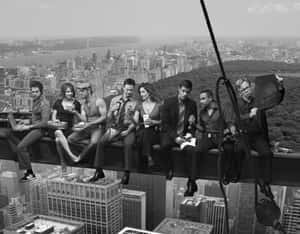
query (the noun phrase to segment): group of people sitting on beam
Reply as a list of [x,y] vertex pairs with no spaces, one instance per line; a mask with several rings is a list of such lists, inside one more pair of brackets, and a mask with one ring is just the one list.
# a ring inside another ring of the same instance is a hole
[[[0,129],[0,136],[6,139],[18,159],[20,169],[25,170],[24,176],[20,180],[25,181],[35,177],[31,164],[28,148],[45,136],[50,136],[55,140],[63,171],[66,171],[65,155],[74,162],[79,163],[87,158],[93,157],[93,165],[95,172],[89,181],[94,182],[105,177],[103,170],[105,158],[109,156],[104,149],[112,142],[122,141],[124,152],[124,172],[121,183],[128,185],[134,148],[138,150],[139,156],[145,160],[150,168],[156,165],[153,156],[153,145],[160,144],[159,156],[164,157],[166,178],[170,180],[173,176],[173,167],[172,148],[181,146],[187,142],[191,143],[181,147],[189,177],[184,196],[192,196],[197,190],[196,179],[201,158],[207,154],[210,148],[219,148],[220,141],[226,158],[230,158],[233,163],[229,165],[223,179],[224,183],[235,182],[239,180],[241,169],[241,161],[245,150],[244,143],[239,141],[239,138],[234,138],[239,132],[236,126],[237,120],[231,105],[223,107],[221,114],[211,89],[206,89],[199,92],[199,105],[190,96],[192,89],[192,82],[188,80],[182,80],[179,85],[175,96],[162,100],[151,83],[143,83],[138,86],[138,95],[135,94],[136,82],[129,78],[124,80],[121,95],[113,97],[108,105],[105,100],[94,95],[91,83],[77,83],[76,88],[70,83],[64,83],[61,87],[61,98],[56,101],[52,108],[43,94],[43,85],[38,81],[32,81],[30,85],[33,101],[31,125],[16,123],[12,114],[7,115],[12,129]],[[255,106],[254,83],[247,78],[237,80],[236,85],[238,96],[238,104],[241,115],[242,128],[246,136],[250,148],[256,151],[260,157],[260,161],[256,168],[256,175],[261,184],[271,184],[271,166],[272,152],[270,148],[265,111]],[[72,150],[71,144],[79,144],[84,140],[89,140],[88,144],[77,156]],[[49,127],[49,120],[54,123],[58,122],[67,123],[63,128]],[[224,133],[219,130],[224,129],[234,140],[224,140]],[[18,138],[15,132],[24,132],[23,138]],[[261,186],[262,190],[269,186]],[[199,113],[196,107],[200,106]],[[192,144],[191,139],[196,139]],[[75,93],[79,94],[77,99]],[[261,191],[267,193],[270,191]]]

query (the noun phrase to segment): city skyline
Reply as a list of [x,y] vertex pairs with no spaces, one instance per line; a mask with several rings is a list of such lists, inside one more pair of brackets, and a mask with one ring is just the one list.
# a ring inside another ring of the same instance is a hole
[[[25,2],[17,0],[10,1],[2,0],[2,7],[0,11],[0,25],[2,29],[2,38],[52,37],[105,36],[127,35],[145,37],[170,36],[209,36],[199,2],[195,0],[188,3],[178,0],[152,1],[140,0],[122,1],[118,0],[110,1],[105,0],[99,1],[92,0],[88,1],[69,1],[29,0]],[[248,1],[232,0],[224,2],[213,0],[206,2],[212,23],[217,36],[248,36],[252,37],[261,36],[281,37],[300,36],[295,30],[300,23],[300,1],[290,0],[283,2],[276,0],[256,0]]]

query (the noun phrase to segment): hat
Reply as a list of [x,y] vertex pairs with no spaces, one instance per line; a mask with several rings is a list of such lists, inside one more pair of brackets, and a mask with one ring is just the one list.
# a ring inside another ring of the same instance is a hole
[[76,84],[76,88],[82,89],[86,88],[90,88],[91,86],[92,85],[88,82],[80,82]]

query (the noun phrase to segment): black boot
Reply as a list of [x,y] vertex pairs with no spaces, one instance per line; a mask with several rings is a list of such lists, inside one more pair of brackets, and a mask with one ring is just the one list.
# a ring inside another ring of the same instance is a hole
[[121,183],[121,184],[126,185],[129,183],[130,172],[129,171],[125,171],[122,178]]
[[187,189],[184,194],[185,197],[189,196],[193,196],[194,194],[198,189],[197,185],[194,179],[189,179],[187,183]]
[[89,182],[96,182],[96,181],[105,177],[105,175],[102,169],[100,168],[98,169],[96,169],[96,170],[93,177],[89,179],[88,183]]

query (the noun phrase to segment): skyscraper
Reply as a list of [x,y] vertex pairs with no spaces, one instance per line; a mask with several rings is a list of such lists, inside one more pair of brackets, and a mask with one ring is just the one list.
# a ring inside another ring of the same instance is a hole
[[19,193],[20,195],[19,182],[18,177],[16,173],[12,171],[5,171],[0,174],[0,190],[2,194],[7,195],[9,198],[17,196]]
[[4,208],[8,205],[8,197],[4,195],[1,195],[0,193],[0,233],[1,231],[5,226]]
[[5,83],[4,85],[5,75],[5,68],[1,66],[0,67],[0,95],[1,99],[3,94],[4,96],[4,89]]
[[97,183],[90,184],[78,182],[75,178],[68,181],[58,177],[48,180],[47,186],[49,215],[80,221],[85,223],[85,231],[87,234],[92,233],[102,234],[111,233],[116,233],[121,230],[122,224],[122,198],[120,186],[120,181],[105,179],[101,180]]
[[180,217],[186,220],[209,224],[213,225],[213,234],[226,234],[225,225],[225,205],[223,199],[216,197],[200,196],[195,197],[191,197],[187,198],[181,203],[180,210]]
[[130,227],[134,228],[145,229],[146,227],[146,193],[141,191],[137,191],[133,190],[124,189],[122,190],[123,208],[123,226],[126,227]]
[[213,207],[212,214],[212,220],[211,224],[212,224],[214,228],[213,229],[213,234],[228,234],[226,233],[225,222],[225,205],[223,201],[216,201]]
[[47,189],[47,183],[46,179],[42,178],[38,178],[34,180],[33,180],[28,183],[29,190],[28,192],[30,209],[33,214],[37,214],[46,215],[48,214],[48,208]]
[[288,205],[284,208],[283,217],[283,224],[284,228],[287,233],[288,234],[293,234],[297,233],[297,227],[300,222],[300,189],[294,189],[291,204],[286,204]]
[[152,175],[139,174],[131,173],[130,177],[130,181],[128,185],[124,186],[125,188],[130,189],[146,192],[146,226],[147,230],[151,230],[157,226],[161,222],[165,216],[166,198],[166,180],[164,176]]
[[22,220],[23,220],[24,216],[23,215],[23,204],[20,202],[19,197],[13,197],[15,198],[11,198],[11,200],[8,206],[7,207],[7,217],[8,225],[11,225],[16,223]]

